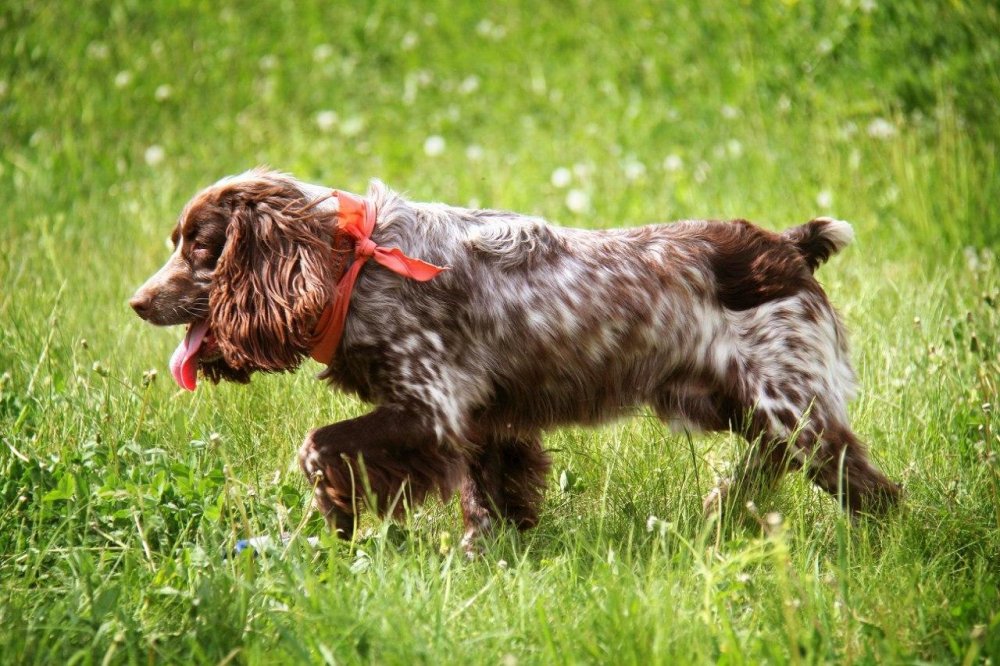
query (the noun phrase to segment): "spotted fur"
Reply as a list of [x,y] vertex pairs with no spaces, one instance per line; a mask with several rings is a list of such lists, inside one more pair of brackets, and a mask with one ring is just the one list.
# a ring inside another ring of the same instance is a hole
[[[300,451],[301,466],[315,488],[317,503],[335,529],[350,534],[358,509],[366,504],[383,513],[423,500],[434,489],[443,495],[460,488],[469,548],[499,518],[522,528],[536,525],[549,459],[539,439],[544,431],[566,424],[596,424],[648,404],[662,419],[710,430],[733,429],[752,444],[732,483],[714,490],[705,501],[708,510],[725,500],[742,502],[760,486],[773,484],[787,469],[804,467],[811,478],[853,512],[880,512],[895,502],[898,488],[868,461],[865,449],[848,425],[847,406],[855,388],[844,328],[812,271],[851,240],[850,225],[823,217],[777,235],[746,222],[688,221],[598,232],[564,228],[513,213],[410,202],[375,181],[367,194],[378,212],[373,241],[450,270],[423,284],[371,265],[364,267],[356,284],[341,344],[321,377],[375,405],[371,414],[311,431]],[[301,216],[326,190],[271,172],[259,171],[217,184],[198,197],[233,202],[235,211],[266,209],[269,215]],[[276,368],[227,352],[207,373],[213,379]],[[289,329],[306,331],[320,315],[316,305],[286,316]],[[283,195],[296,190],[294,205],[267,205],[277,183]],[[287,347],[273,353],[291,370],[306,352],[297,346],[289,363]],[[278,331],[257,352],[303,337]],[[220,349],[230,350],[231,332],[212,324]],[[197,225],[199,206],[190,204],[179,226]],[[338,242],[331,223],[316,236],[330,247]],[[297,281],[296,288],[329,293],[329,285]],[[295,226],[295,218],[267,225],[270,232]],[[288,295],[263,291],[256,297],[279,303]],[[267,257],[258,254],[257,271],[267,271]],[[220,300],[209,285],[206,302]],[[239,243],[252,225],[243,224]],[[270,286],[282,280],[260,279]]]

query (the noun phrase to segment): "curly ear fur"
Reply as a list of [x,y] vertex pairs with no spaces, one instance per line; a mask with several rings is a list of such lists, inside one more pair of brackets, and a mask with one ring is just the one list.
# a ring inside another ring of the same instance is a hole
[[214,272],[212,289],[209,298],[210,324],[225,363],[205,363],[205,375],[216,381],[222,378],[246,382],[251,371],[279,372],[295,369],[310,350],[313,328],[329,299],[348,257],[347,253],[332,246],[334,222],[329,214],[316,208],[291,181],[274,174],[260,174],[250,180],[235,182],[221,189],[218,199],[231,210],[226,233],[226,242]]

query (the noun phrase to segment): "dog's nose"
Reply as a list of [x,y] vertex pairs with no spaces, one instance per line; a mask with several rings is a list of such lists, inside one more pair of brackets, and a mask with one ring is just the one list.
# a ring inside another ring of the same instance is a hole
[[129,300],[129,304],[138,315],[143,319],[147,319],[150,313],[152,304],[152,297],[147,293],[138,292]]

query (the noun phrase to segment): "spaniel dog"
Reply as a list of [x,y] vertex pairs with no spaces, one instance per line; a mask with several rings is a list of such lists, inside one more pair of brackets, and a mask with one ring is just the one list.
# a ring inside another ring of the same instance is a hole
[[732,478],[707,494],[705,510],[739,509],[756,492],[773,485],[787,469],[800,469],[852,513],[881,513],[895,503],[900,489],[873,465],[849,424],[847,410],[854,383],[844,327],[813,274],[818,266],[853,239],[852,227],[844,222],[822,217],[777,234],[745,222],[691,221],[598,231],[555,227],[534,216],[407,201],[376,180],[363,198],[299,181],[282,173],[259,169],[220,181],[200,192],[185,207],[172,233],[174,253],[129,301],[140,317],[156,325],[189,326],[170,364],[178,384],[193,390],[199,372],[210,380],[249,381],[252,372],[289,372],[311,355],[326,365],[320,377],[376,406],[369,414],[311,430],[298,456],[330,527],[350,539],[361,507],[396,514],[437,490],[444,498],[459,488],[468,551],[500,520],[522,529],[536,525],[550,461],[540,434],[562,424],[598,424],[646,404],[660,419],[704,430],[733,430],[749,441],[748,451]]

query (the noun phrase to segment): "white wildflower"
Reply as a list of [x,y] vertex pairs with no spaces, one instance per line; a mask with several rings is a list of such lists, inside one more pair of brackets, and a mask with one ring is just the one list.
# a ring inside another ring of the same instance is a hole
[[355,115],[344,119],[340,126],[341,134],[347,137],[353,137],[358,135],[363,131],[365,123],[363,117]]
[[843,141],[846,141],[850,139],[856,134],[858,129],[856,124],[852,121],[848,121],[839,128],[838,133],[839,138]]
[[644,177],[646,173],[646,167],[644,163],[633,157],[631,157],[626,159],[623,165],[623,172],[626,179],[630,181],[635,181]]
[[320,63],[324,62],[332,56],[334,52],[333,47],[329,44],[324,43],[316,46],[313,51],[313,58],[315,62]]
[[106,60],[110,54],[110,49],[104,42],[97,41],[88,43],[86,51],[89,58],[96,60]]
[[826,55],[833,51],[834,47],[832,41],[828,38],[823,38],[818,42],[817,47],[817,51],[822,55]]
[[465,151],[466,157],[469,161],[479,161],[483,158],[485,153],[483,148],[477,144],[472,144],[467,147]]
[[743,149],[742,144],[739,140],[735,139],[730,139],[726,145],[726,149],[728,153],[731,158],[738,158],[742,155]]
[[431,157],[439,156],[444,153],[446,146],[445,139],[439,135],[430,135],[425,141],[423,146],[425,154]]
[[739,109],[733,106],[727,104],[722,106],[720,110],[721,114],[724,118],[729,120],[734,119],[740,115]]
[[464,79],[459,85],[458,92],[463,95],[468,95],[478,91],[480,84],[480,80],[478,76],[474,75],[470,75]]
[[417,33],[413,31],[408,31],[403,36],[400,42],[401,49],[405,51],[411,51],[419,44],[419,37]]
[[862,0],[859,4],[859,8],[863,13],[868,14],[872,13],[877,7],[875,0]]
[[172,96],[172,87],[167,84],[162,84],[156,88],[154,94],[154,98],[159,102],[164,102]]
[[404,105],[409,106],[415,102],[419,89],[419,83],[416,76],[408,74],[404,80],[404,88],[402,96],[402,101]]
[[485,18],[478,22],[475,29],[478,35],[497,41],[503,39],[506,35],[506,28],[502,25],[495,24],[489,18]]
[[852,171],[857,171],[861,166],[861,151],[856,148],[851,150],[851,154],[847,159],[847,164],[848,168]]
[[558,167],[551,173],[550,181],[553,186],[559,188],[563,188],[568,186],[572,179],[572,174],[569,169],[562,167]]
[[132,79],[132,73],[128,70],[122,70],[117,73],[114,79],[114,83],[115,87],[120,88],[125,88],[131,83]]
[[164,161],[165,157],[165,152],[162,146],[154,144],[147,148],[144,153],[144,159],[147,165],[151,167],[156,167]]
[[317,113],[316,116],[315,121],[319,129],[324,132],[327,132],[333,129],[339,121],[339,116],[335,111],[329,110],[324,110]]
[[777,108],[780,113],[786,113],[791,110],[792,103],[790,99],[787,95],[782,94],[779,98],[777,104]]
[[693,173],[693,177],[696,182],[700,184],[706,181],[711,170],[711,166],[705,161],[701,161],[696,166]]
[[681,170],[684,165],[683,159],[678,154],[670,154],[663,160],[662,167],[666,172],[676,172]]
[[893,123],[883,118],[876,118],[867,125],[867,132],[870,137],[883,140],[891,138],[896,135],[897,129]]
[[274,69],[277,67],[278,61],[277,57],[269,54],[261,57],[258,62],[260,68],[265,71],[269,71]]
[[825,210],[830,209],[833,203],[833,197],[830,191],[824,189],[817,193],[816,198],[816,203],[819,208]]
[[578,214],[586,213],[590,208],[590,197],[585,191],[577,189],[572,189],[567,192],[565,203],[566,207],[572,212]]

